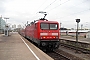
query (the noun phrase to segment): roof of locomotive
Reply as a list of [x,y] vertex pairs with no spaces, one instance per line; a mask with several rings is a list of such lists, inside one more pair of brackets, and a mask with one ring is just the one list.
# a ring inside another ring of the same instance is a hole
[[46,19],[41,19],[37,20],[34,20],[34,22],[32,22],[26,26],[30,26],[36,23],[51,23],[60,24],[56,21],[49,21]]
[[43,20],[38,20],[37,23],[59,23],[57,21],[53,21]]

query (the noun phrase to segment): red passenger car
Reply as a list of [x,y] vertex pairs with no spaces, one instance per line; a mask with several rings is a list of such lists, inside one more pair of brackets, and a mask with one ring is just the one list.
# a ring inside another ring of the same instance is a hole
[[59,28],[59,23],[55,21],[49,21],[45,19],[39,19],[41,20],[37,20],[35,23],[35,21],[28,25],[25,29],[25,37],[29,39],[37,44],[39,44],[37,45],[45,48],[49,48],[52,49],[50,48],[55,49],[59,47],[59,39],[60,35]]

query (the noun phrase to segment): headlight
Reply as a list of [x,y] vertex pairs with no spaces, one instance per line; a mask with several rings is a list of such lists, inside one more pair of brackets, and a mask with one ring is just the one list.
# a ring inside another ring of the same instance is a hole
[[42,42],[42,46],[45,46],[47,44],[44,42]]

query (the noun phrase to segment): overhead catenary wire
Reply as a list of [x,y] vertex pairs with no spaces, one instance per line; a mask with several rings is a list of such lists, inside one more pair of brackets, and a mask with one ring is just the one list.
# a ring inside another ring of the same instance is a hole
[[[78,14],[82,13],[86,11],[89,11],[90,9],[90,8],[87,9],[80,11],[73,13],[59,18],[64,18],[69,16]],[[77,6],[76,7],[81,4],[87,2],[89,0],[86,0],[80,3],[78,3],[78,4],[73,6],[73,7]]]
[[[47,12],[49,12],[52,11],[53,9],[56,9],[58,7],[72,0],[68,0],[56,6],[53,8],[49,10]],[[49,4],[48,6],[43,9],[45,10],[48,8],[54,3],[57,1],[55,0]],[[88,0],[83,1],[82,3],[84,3],[85,1],[88,1]],[[73,14],[77,14],[78,12],[74,13]],[[78,4],[76,5],[80,5],[81,3]],[[60,0],[61,1],[61,0]],[[75,6],[75,5],[74,5]],[[39,8],[40,8],[40,7]],[[82,12],[82,11],[81,11]],[[37,13],[36,13],[37,14]],[[71,15],[72,15],[72,14]]]
[[36,15],[32,16],[31,20],[32,19],[38,15],[36,14],[40,11],[38,11],[46,2],[47,1],[49,0],[46,0],[36,9],[35,14]]
[[[60,4],[49,10],[48,11],[48,12],[64,4],[70,1],[71,0],[68,0]],[[60,1],[61,1],[62,0],[60,0]]]
[[[90,10],[90,9],[85,9],[85,10],[73,13],[74,14],[67,15],[59,18],[64,18],[69,16],[72,15],[82,13],[86,11]],[[60,4],[57,6],[49,10],[48,11],[48,12],[62,5],[63,4],[64,4],[70,1],[70,0],[66,1],[64,3]],[[86,0],[78,4],[77,5],[77,6],[81,4],[86,2],[87,1],[89,0]],[[76,6],[75,4],[74,6]],[[61,1],[62,0],[60,0],[60,1]]]
[[[62,5],[72,0],[68,0],[58,5],[51,9],[46,12],[48,12],[52,11],[52,10],[57,8]],[[73,6],[73,7],[81,4],[86,2],[87,1],[89,0],[86,0],[78,4]],[[60,0],[60,1],[61,1],[62,0]]]
[[83,11],[76,12],[72,14],[70,14],[59,18],[63,18],[73,15],[85,12],[86,11],[90,10],[90,7],[89,9],[81,10]]
[[40,8],[39,6],[36,12],[37,15],[38,12],[37,11],[49,0],[45,0],[40,6]]
[[[54,2],[51,2],[48,6],[43,9],[43,11],[53,4],[56,0],[52,1]],[[44,5],[46,1],[44,2],[43,2],[39,8],[37,10],[43,5]],[[35,15],[32,17],[33,19],[36,15]],[[36,10],[36,14],[38,13]]]
[[45,10],[55,2],[57,0],[54,0],[54,1],[44,8],[43,10]]
[[[50,3],[47,7],[45,7],[43,11],[46,9],[56,1],[57,0],[54,0],[54,1]],[[44,1],[42,5],[41,3],[41,5],[37,10],[43,5],[44,5],[46,1],[45,2]],[[33,18],[37,15],[35,15],[31,18]],[[38,13],[37,11],[36,14]]]

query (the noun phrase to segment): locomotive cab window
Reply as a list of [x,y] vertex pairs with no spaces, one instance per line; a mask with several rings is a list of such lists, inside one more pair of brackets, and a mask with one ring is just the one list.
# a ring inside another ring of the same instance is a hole
[[50,29],[58,29],[58,25],[56,24],[50,24]]
[[41,23],[41,26],[40,24],[41,29],[49,29],[49,24],[45,23]]
[[58,25],[53,23],[54,24],[49,23],[51,24],[47,23],[41,23],[40,25],[41,29],[52,29],[50,30],[55,29],[55,30],[58,29]]

